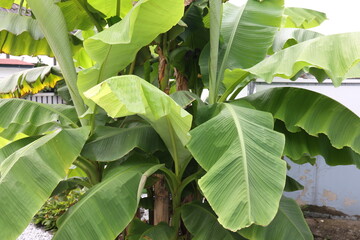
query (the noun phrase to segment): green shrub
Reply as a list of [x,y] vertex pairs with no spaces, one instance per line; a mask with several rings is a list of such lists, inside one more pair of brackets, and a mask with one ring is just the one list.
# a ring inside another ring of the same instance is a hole
[[45,230],[51,230],[56,231],[57,229],[56,223],[57,219],[65,213],[68,209],[70,207],[79,201],[80,197],[84,194],[85,191],[79,188],[67,192],[69,194],[61,194],[50,197],[36,214],[33,218],[33,223],[37,225],[45,228]]

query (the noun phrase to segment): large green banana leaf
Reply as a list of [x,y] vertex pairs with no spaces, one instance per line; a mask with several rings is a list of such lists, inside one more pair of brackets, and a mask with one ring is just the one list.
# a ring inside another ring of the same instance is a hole
[[65,177],[68,170],[74,160],[78,157],[88,135],[88,130],[83,128],[69,130],[62,130],[45,136],[29,144],[15,152],[3,161],[0,166],[0,239],[16,239],[28,225],[34,215],[40,208],[60,181]]
[[[357,64],[360,60],[360,45],[356,43],[360,42],[360,33],[345,33],[320,37],[303,42],[278,52],[270,56],[254,66],[247,69],[232,69],[233,75],[238,74],[238,79],[242,78],[248,74],[251,73],[264,80],[269,83],[277,76],[288,79],[293,77],[304,68],[310,68],[310,72],[320,80],[323,80],[324,72],[330,78],[335,86],[340,86],[341,82],[348,77],[355,77],[360,75]],[[354,68],[358,71],[353,72]]]
[[[32,18],[28,16],[23,16],[10,12],[0,11],[0,17],[2,20],[0,23],[0,51],[8,54],[16,56],[23,55],[36,56],[41,55],[45,55],[53,57],[54,55],[47,41],[44,36],[37,20]],[[82,45],[80,41],[70,33],[67,37],[72,39],[71,50],[75,53],[82,49]]]
[[164,149],[163,142],[152,127],[148,125],[143,125],[129,128],[99,127],[95,130],[93,135],[85,145],[81,155],[91,160],[102,161],[113,161],[119,159],[127,154],[136,147],[146,152],[153,152]]
[[[10,9],[12,7],[13,3],[20,5],[21,0],[1,0],[0,3],[0,7],[7,8],[5,9]],[[24,0],[23,5],[26,5],[26,0]]]
[[282,29],[281,29],[276,33],[274,41],[272,47],[272,51],[275,52],[279,51],[283,49],[302,42],[313,39],[324,35],[310,30],[301,29],[293,28],[284,28]]
[[[80,29],[85,30],[89,29],[95,25],[94,22],[97,21],[101,22],[101,18],[99,13],[88,4],[86,0],[68,0],[66,1],[55,1],[62,11],[65,16],[65,18],[68,28],[69,32],[75,30]],[[0,7],[3,7],[9,9],[11,8],[13,3],[20,5],[21,0],[2,0],[0,3]],[[90,2],[96,2],[99,7],[99,5],[104,7],[109,5],[108,2],[96,0],[90,0]],[[24,0],[22,7],[28,7],[27,1]],[[127,5],[131,4],[131,1],[127,0],[128,1],[121,1]],[[19,17],[23,17],[19,14],[12,14]],[[123,10],[128,9],[129,11],[128,7]],[[33,19],[35,23],[37,21]]]
[[96,66],[80,73],[78,85],[81,92],[85,91],[108,78],[116,75],[135,59],[137,52],[144,46],[149,44],[160,34],[167,31],[179,21],[183,15],[184,5],[182,0],[142,0],[137,3],[126,16],[123,20],[88,39],[84,43],[85,49],[90,56],[97,64]]
[[[247,1],[245,6],[239,7],[229,3],[224,4],[224,9],[222,18],[221,33],[224,44],[221,45],[219,54],[217,82],[221,82],[223,78],[225,69],[246,68],[251,67],[265,58],[268,50],[271,46],[277,31],[281,23],[284,0],[271,0],[269,1]],[[200,62],[201,72],[205,81],[208,77],[209,69],[208,60],[210,52],[209,47],[205,47],[200,57]]]
[[305,162],[314,163],[315,157],[319,155],[323,156],[327,164],[331,166],[339,165],[343,165],[354,164],[360,168],[360,154],[356,152],[349,147],[344,147],[340,149],[333,147],[328,137],[324,134],[319,134],[318,137],[309,135],[306,131],[302,130],[298,132],[293,133],[287,130],[283,122],[281,121],[276,121],[275,130],[280,132],[284,134],[286,138],[285,144],[284,155],[288,157],[296,163],[301,164]]
[[224,4],[224,8],[221,29],[221,35],[223,38],[226,45],[223,53],[221,53],[219,62],[220,70],[219,74],[223,74],[225,69],[242,68],[247,68],[252,66],[264,59],[268,50],[272,44],[276,33],[280,25],[284,2],[283,0],[269,0],[264,2],[254,1],[248,1],[244,7],[238,7],[229,3]]
[[89,4],[94,8],[101,12],[105,15],[107,16],[107,18],[114,16],[117,16],[117,13],[118,3],[120,3],[119,9],[120,13],[119,17],[124,18],[129,11],[130,11],[133,6],[133,1],[131,0],[120,0],[122,1],[116,0],[87,0],[88,4]]
[[171,154],[176,164],[181,166],[184,161],[188,160],[190,155],[184,145],[189,141],[190,137],[188,133],[191,127],[192,120],[192,116],[175,103],[169,96],[148,82],[134,75],[128,75],[111,78],[85,92],[84,95],[93,101],[107,112],[109,116],[115,118],[137,114],[148,121],[161,137]]
[[287,240],[291,239],[302,240],[312,240],[313,236],[304,218],[301,210],[295,201],[291,199],[283,197],[280,202],[280,206],[277,214],[273,221],[266,227],[254,225],[248,228],[239,231],[240,234],[249,239],[264,240],[271,240],[269,239],[278,240]]
[[224,104],[222,111],[215,117],[197,127],[190,132],[192,137],[189,143],[188,148],[196,160],[207,172],[199,181],[199,185],[206,199],[219,217],[219,221],[224,227],[233,231],[249,226],[254,223],[261,225],[268,225],[275,216],[285,183],[286,173],[286,163],[281,158],[285,140],[283,136],[273,130],[273,117],[268,113],[228,104]]
[[167,223],[162,222],[148,229],[144,232],[142,234],[138,240],[144,240],[142,239],[151,240],[159,239],[164,240],[171,240],[175,238],[176,236],[176,234],[174,228],[169,226]]
[[293,191],[303,190],[304,188],[304,186],[302,185],[294,179],[288,176],[286,176],[286,182],[285,186],[284,191],[289,192],[295,192]]
[[147,230],[151,228],[152,226],[143,222],[139,219],[138,218],[134,218],[132,222],[129,225],[127,229],[127,240],[139,240],[142,234],[143,233]]
[[52,67],[48,66],[44,66],[19,72],[4,78],[0,82],[0,98],[6,98],[21,97],[28,94],[35,94],[47,87],[53,88],[56,84],[63,77],[58,76],[57,68]]
[[9,9],[11,8],[14,1],[15,0],[2,0],[4,1],[0,1],[0,7],[7,8],[5,9]]
[[24,147],[34,141],[40,137],[41,136],[34,136],[32,137],[26,137],[9,143],[3,147],[0,148],[0,164],[8,157],[15,152],[21,148]]
[[58,224],[59,229],[53,239],[77,239],[98,240],[102,239],[106,240],[115,239],[120,233],[130,222],[134,218],[143,188],[147,178],[158,169],[162,166],[160,165],[144,161],[129,161],[111,170],[111,173],[107,174],[103,181],[88,191],[84,197],[59,219]]
[[129,224],[127,235],[126,238],[128,240],[154,240],[158,239],[165,240],[169,240],[174,239],[175,235],[175,233],[174,228],[170,227],[167,223],[161,222],[155,226],[149,225],[136,218]]
[[0,137],[0,148],[4,147],[5,146],[10,143],[12,142],[4,138]]
[[316,136],[320,134],[325,134],[329,139],[332,145],[336,148],[340,149],[344,147],[349,147],[360,155],[360,118],[354,113],[338,102],[324,95],[306,89],[282,87],[283,88],[273,88],[249,96],[243,99],[251,103],[258,110],[269,112],[273,114],[274,118],[278,119],[284,122],[288,130],[292,132],[296,132],[300,130],[299,128],[304,129],[309,135]]
[[[181,31],[183,31],[179,36],[183,41],[181,44],[182,47],[187,47],[194,50],[197,49],[202,49],[204,45],[208,44],[209,38],[209,29],[204,27],[203,19],[204,9],[206,9],[208,2],[203,0],[190,5],[185,12],[183,18],[181,19],[187,26]],[[184,64],[183,62],[179,64]]]
[[0,31],[6,30],[7,31],[15,35],[19,35],[24,32],[28,32],[29,35],[36,41],[44,38],[44,36],[38,23],[36,20],[30,17],[26,16],[22,16],[18,14],[13,13],[4,11],[0,11],[0,16],[2,21],[0,23]]
[[[101,23],[105,25],[105,19],[104,21],[94,9],[89,10],[91,9],[86,0],[69,0],[67,1],[59,2],[57,3],[64,15],[69,33],[74,30],[88,30],[92,29],[95,25],[99,27]],[[96,1],[101,3],[106,6],[109,4],[101,1]]]
[[176,92],[169,95],[175,102],[183,108],[185,108],[191,104],[192,102],[196,101],[200,104],[204,104],[203,103],[199,97],[195,94],[191,92],[187,91],[176,91]]
[[77,79],[77,75],[72,56],[73,56],[65,19],[61,11],[60,7],[56,5],[53,1],[43,0],[27,0],[41,28],[57,60],[62,71],[63,76],[70,93],[72,99],[76,110],[80,117],[85,111],[85,107],[76,85]]
[[282,22],[282,28],[301,28],[306,29],[316,27],[320,25],[323,21],[327,19],[326,15],[325,13],[309,9],[292,7],[289,7],[284,9],[284,14]]
[[192,235],[192,239],[195,240],[245,240],[237,233],[232,232],[226,229],[217,221],[217,217],[210,207],[206,204],[196,202],[184,205],[181,210],[181,215],[184,223],[186,227]]
[[31,56],[38,55],[42,55],[53,56],[52,52],[39,26],[37,21],[30,17],[25,16],[21,16],[10,12],[0,11],[0,19],[1,17],[0,26],[0,51],[5,53],[17,56],[22,55],[27,55]]
[[20,99],[0,99],[0,110],[1,114],[0,123],[0,129],[1,127],[0,136],[11,140],[19,133],[23,133],[29,136],[38,135],[61,127],[72,126],[76,126],[76,121],[74,118],[74,110],[72,106],[61,105],[55,106],[28,101]]

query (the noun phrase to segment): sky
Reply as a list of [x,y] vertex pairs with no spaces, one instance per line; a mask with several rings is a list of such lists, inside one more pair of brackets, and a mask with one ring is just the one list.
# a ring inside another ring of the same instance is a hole
[[340,1],[332,0],[285,0],[285,5],[288,7],[299,7],[308,8],[324,12],[327,14],[328,21],[327,19],[320,27],[312,29],[327,35],[332,34],[348,32],[360,32],[360,16],[359,12],[360,8],[360,0],[344,0]]
[[[324,12],[327,14],[327,20],[320,26],[311,30],[317,31],[326,35],[339,33],[350,32],[360,32],[360,0],[344,0],[340,1],[334,0],[285,0],[285,7],[299,7],[312,9]],[[232,3],[241,5],[244,0],[230,0]]]

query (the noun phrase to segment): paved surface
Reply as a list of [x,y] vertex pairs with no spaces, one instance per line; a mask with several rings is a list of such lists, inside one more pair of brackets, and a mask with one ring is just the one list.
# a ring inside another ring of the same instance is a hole
[[37,228],[34,224],[30,224],[25,230],[18,238],[17,240],[48,240],[52,239],[53,235],[48,232],[47,232],[40,228]]

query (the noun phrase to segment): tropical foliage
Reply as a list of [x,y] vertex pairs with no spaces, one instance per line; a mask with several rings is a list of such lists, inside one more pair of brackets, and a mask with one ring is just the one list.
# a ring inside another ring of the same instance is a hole
[[[119,1],[67,0],[62,1],[28,0],[19,2],[32,14],[1,13],[0,30],[1,52],[14,55],[26,54],[56,56],[60,70],[49,67],[32,69],[7,78],[0,86],[2,96],[11,97],[36,92],[64,78],[66,85],[61,89],[71,97],[70,105],[46,105],[13,98],[0,100],[0,139],[3,146],[0,150],[0,239],[16,239],[55,189],[66,191],[73,181],[89,190],[57,222],[58,230],[53,239],[114,239],[118,236],[130,239],[313,239],[296,202],[283,196],[284,189],[290,191],[301,189],[301,185],[286,175],[287,167],[285,156],[297,163],[313,162],[316,155],[323,155],[329,165],[353,164],[360,166],[360,118],[337,102],[320,94],[303,89],[277,88],[239,99],[238,95],[248,84],[261,77],[270,83],[275,76],[296,80],[303,73],[313,74],[320,82],[329,77],[337,87],[345,78],[358,76],[359,70],[357,64],[360,60],[360,33],[350,33],[330,36],[323,36],[307,29],[321,24],[327,17],[322,13],[306,9],[285,8],[283,0],[249,0],[241,7],[215,0],[161,0]],[[141,223],[138,212],[141,206],[149,210],[149,220]],[[0,7],[10,7],[14,0],[0,2]]]

